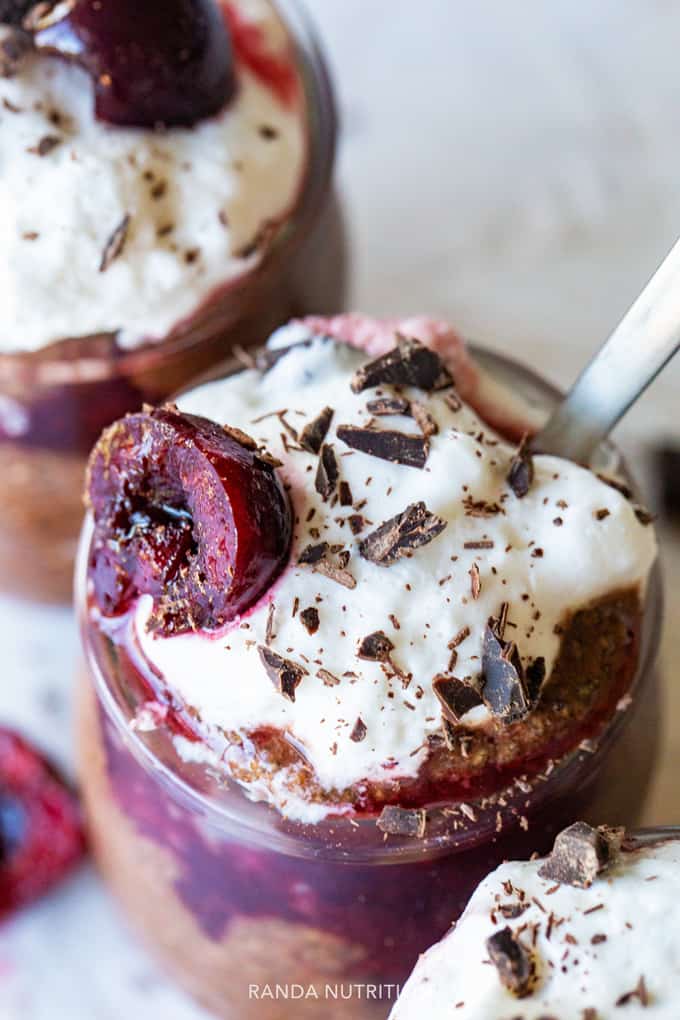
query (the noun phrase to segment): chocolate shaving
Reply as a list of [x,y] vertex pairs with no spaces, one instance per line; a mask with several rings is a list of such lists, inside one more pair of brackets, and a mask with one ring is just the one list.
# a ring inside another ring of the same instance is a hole
[[305,627],[310,635],[314,634],[318,631],[320,623],[319,611],[314,607],[308,607],[300,612],[299,616],[302,623]]
[[62,143],[62,138],[56,135],[44,135],[35,146],[29,147],[27,151],[31,154],[36,155],[42,158],[46,156]]
[[597,478],[610,487],[621,494],[625,498],[630,500],[633,495],[632,491],[627,484],[617,479],[608,476],[601,473],[597,473]]
[[524,997],[531,993],[533,970],[530,955],[524,946],[513,933],[510,927],[506,927],[492,934],[486,941],[486,948],[490,958],[497,970],[502,985],[519,998]]
[[611,863],[616,841],[608,839],[607,830],[601,827],[597,829],[579,820],[557,835],[552,851],[539,870],[539,876],[560,883],[582,888],[590,887],[595,878]]
[[228,425],[223,425],[222,430],[233,440],[246,449],[252,452],[258,450],[258,444],[253,438],[239,428]]
[[653,523],[656,519],[655,515],[651,513],[643,507],[638,505],[634,507],[634,512],[637,519],[643,526],[647,526]]
[[360,514],[354,514],[349,516],[348,520],[349,526],[353,534],[356,535],[362,531],[366,525],[366,519]]
[[30,34],[3,24],[0,28],[0,77],[7,78],[14,77],[20,69],[25,57],[32,48],[32,40]]
[[410,505],[401,513],[387,520],[360,542],[359,550],[362,557],[379,566],[390,566],[403,557],[410,557],[415,550],[431,542],[445,529],[447,522],[428,511],[424,502],[419,502]]
[[422,809],[407,809],[394,805],[388,805],[383,808],[376,824],[381,831],[389,835],[400,835],[415,838],[423,838],[426,829],[427,817],[426,811]]
[[478,599],[481,592],[481,584],[479,568],[477,564],[473,563],[469,571],[469,573],[471,580],[471,593],[474,600]]
[[525,684],[524,675],[517,647],[513,642],[506,644],[500,640],[492,627],[487,625],[483,642],[482,665],[482,698],[493,715],[504,723],[511,723],[525,717],[532,707]]
[[421,469],[425,466],[429,452],[429,444],[425,436],[406,433],[395,430],[380,430],[366,427],[342,425],[337,428],[337,438],[351,448],[378,458],[403,465]]
[[436,353],[415,339],[397,336],[397,346],[384,355],[364,365],[356,371],[351,383],[352,392],[358,393],[368,388],[373,388],[382,384],[409,385],[428,391],[445,388],[453,384],[451,376]]
[[358,743],[364,740],[367,732],[367,728],[361,717],[358,717],[355,723],[349,738],[352,742]]
[[534,706],[539,698],[546,675],[546,665],[545,658],[541,656],[536,658],[527,666],[525,674],[526,688],[530,703]]
[[261,660],[270,679],[278,691],[291,702],[295,702],[295,691],[308,671],[301,665],[291,660],[285,659],[266,646],[260,645],[258,649]]
[[339,501],[341,506],[352,506],[354,501],[349,483],[341,480],[339,488]]
[[331,407],[325,407],[314,419],[306,424],[299,435],[298,442],[301,447],[311,453],[318,454],[329,429],[334,412]]
[[274,619],[276,610],[275,603],[271,602],[269,605],[266,624],[265,639],[267,645],[271,644],[275,637],[274,630]]
[[131,217],[127,212],[121,221],[111,234],[104,247],[99,268],[100,273],[105,272],[110,266],[122,253],[124,249],[128,235]]
[[616,1007],[625,1006],[637,998],[641,1005],[645,1008],[649,1005],[649,995],[644,977],[645,976],[641,976],[635,988],[619,997],[615,1003]]
[[439,427],[422,403],[413,401],[410,408],[412,416],[425,438],[428,439],[439,432]]
[[477,690],[470,684],[458,678],[444,674],[439,674],[433,678],[433,688],[445,714],[451,721],[455,723],[470,710],[482,704],[482,700]]
[[325,443],[321,448],[315,482],[315,489],[321,496],[325,502],[334,494],[339,476],[339,470],[337,460],[333,446]]
[[525,434],[511,463],[509,472],[507,476],[507,482],[517,498],[522,498],[527,495],[534,478],[534,468],[532,455],[528,445],[529,436]]
[[315,545],[307,546],[301,553],[298,560],[298,564],[311,566],[314,571],[323,575],[349,589],[354,589],[356,585],[356,580],[346,568],[349,558],[349,553],[339,556],[337,563],[333,559],[332,552],[326,541]]
[[383,631],[378,631],[364,637],[360,642],[357,652],[357,657],[364,660],[382,662],[388,662],[390,659],[390,654],[395,647],[393,643]]
[[370,414],[377,416],[399,415],[410,416],[411,404],[407,399],[398,397],[381,397],[367,402],[367,409]]
[[324,685],[332,687],[336,686],[340,684],[340,678],[336,676],[326,669],[320,668],[317,672],[317,677],[323,681]]

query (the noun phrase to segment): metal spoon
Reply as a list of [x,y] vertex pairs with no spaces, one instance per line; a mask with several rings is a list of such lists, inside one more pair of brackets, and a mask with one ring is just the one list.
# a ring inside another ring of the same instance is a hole
[[680,241],[678,241],[620,323],[582,373],[542,430],[534,438],[531,445],[534,450],[559,456],[586,464],[597,447],[680,348]]

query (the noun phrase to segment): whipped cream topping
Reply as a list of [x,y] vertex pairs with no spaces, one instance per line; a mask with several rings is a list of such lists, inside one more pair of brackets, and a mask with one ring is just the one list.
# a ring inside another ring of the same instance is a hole
[[[310,343],[290,349],[264,376],[252,369],[196,389],[179,399],[180,409],[244,429],[281,461],[280,473],[290,492],[295,522],[291,561],[272,589],[254,609],[223,632],[158,637],[145,630],[152,603],[147,595],[138,602],[135,626],[142,651],[176,696],[191,708],[211,734],[274,727],[286,732],[313,768],[319,784],[331,794],[367,779],[376,781],[416,775],[427,754],[427,738],[441,729],[441,709],[431,684],[435,675],[447,671],[452,638],[469,628],[457,649],[456,677],[476,677],[480,674],[482,642],[488,619],[509,602],[508,623],[525,664],[542,655],[550,672],[561,642],[554,629],[568,613],[618,589],[644,585],[656,552],[653,529],[640,524],[630,503],[620,493],[577,465],[548,456],[535,457],[535,480],[523,500],[512,493],[505,479],[515,449],[492,432],[469,406],[449,401],[446,391],[429,394],[405,387],[401,395],[423,402],[437,426],[424,469],[392,463],[349,448],[336,435],[339,425],[365,425],[371,417],[365,405],[378,394],[395,395],[393,386],[353,394],[349,380],[367,356],[345,344],[310,335],[309,326],[298,322],[277,332],[269,345],[281,346],[307,339]],[[357,545],[378,525],[420,500],[447,525],[442,532],[410,557],[385,568],[361,557]],[[324,500],[314,487],[318,456],[298,448],[293,437],[327,405],[335,411],[325,442],[332,444],[353,505]],[[308,545],[324,541],[349,553],[347,569],[357,585],[353,590],[297,562]],[[291,703],[274,687],[257,650],[266,642],[275,652],[307,669]],[[275,788],[251,792],[269,798],[286,816],[306,818],[309,807],[291,795],[283,775]],[[361,639],[382,630],[392,643],[391,666],[356,656]],[[378,427],[418,432],[411,418],[383,417]],[[489,717],[486,707],[476,707],[465,718],[466,725],[483,725]],[[366,523],[359,534],[353,534],[348,518],[359,513]],[[318,613],[318,626],[311,634],[305,623],[308,608]],[[410,325],[427,338],[427,321],[412,320]],[[497,505],[492,516],[478,516],[476,507]],[[454,346],[455,361],[464,364],[463,349]],[[470,571],[479,575],[479,591],[475,593]],[[366,731],[357,739],[357,720]]]
[[[143,342],[161,341],[218,289],[255,268],[262,256],[262,235],[268,224],[283,220],[298,197],[306,164],[307,126],[302,90],[287,104],[237,59],[238,95],[219,115],[192,126],[159,132],[109,126],[94,119],[92,85],[85,71],[56,59],[31,55],[15,78],[0,80],[0,352],[33,351],[60,339],[117,331],[119,346],[132,349]],[[294,61],[287,31],[269,0],[234,0],[241,20],[252,24],[267,52]],[[103,273],[99,269],[108,240],[129,215],[129,226],[122,251]]]
[[[680,842],[676,839],[653,847],[622,853],[617,862],[585,890],[539,877],[540,861],[504,863],[480,884],[452,932],[422,956],[393,1009],[389,1020],[447,1020],[455,1016],[459,1020],[537,1020],[549,1017],[607,1020],[635,1018],[676,1020],[680,995],[680,922],[670,906],[680,894]],[[538,978],[534,992],[520,1000],[504,988],[486,950],[486,939],[508,925],[528,949],[532,947]],[[508,913],[521,908],[519,916],[509,919],[500,910],[504,905]]]

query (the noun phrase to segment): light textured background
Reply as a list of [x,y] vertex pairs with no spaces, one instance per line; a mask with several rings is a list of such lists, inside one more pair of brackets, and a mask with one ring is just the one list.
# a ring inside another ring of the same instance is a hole
[[[339,82],[345,131],[338,171],[354,247],[352,305],[377,313],[428,311],[445,314],[471,337],[516,353],[565,386],[617,320],[680,232],[680,75],[677,58],[680,8],[669,0],[524,1],[519,7],[500,0],[307,0],[326,42]],[[0,930],[0,1020],[134,1020],[151,1016],[171,1020],[198,1020],[205,1015],[172,989],[131,937],[97,880],[87,869],[62,891]],[[69,612],[0,601],[0,718],[18,725],[71,767],[71,693],[77,639]],[[680,381],[680,363],[658,381],[621,430],[624,443],[641,457],[646,443],[662,432],[680,437],[676,390]],[[668,531],[664,536],[670,598],[661,660],[668,689],[668,720],[680,709],[672,678],[679,659],[670,631],[680,612],[680,540]],[[666,728],[662,764],[648,810],[649,821],[680,821],[680,795],[675,789],[680,757],[680,732]]]

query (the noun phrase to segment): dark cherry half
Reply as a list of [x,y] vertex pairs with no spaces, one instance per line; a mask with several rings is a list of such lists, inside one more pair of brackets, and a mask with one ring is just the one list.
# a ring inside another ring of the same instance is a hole
[[272,463],[246,435],[196,416],[180,413],[174,406],[167,406],[127,416],[105,431],[89,458],[87,497],[96,521],[89,568],[97,604],[107,616],[125,611],[139,594],[151,594],[155,602],[150,626],[167,634],[202,628],[216,629],[250,607],[265,593],[287,560],[292,534],[291,507]]
[[40,50],[80,64],[91,74],[95,89],[95,111],[98,118],[113,124],[143,127],[190,125],[219,111],[234,95],[236,87],[232,49],[225,16],[218,0],[84,0],[55,0],[47,4],[38,4],[28,14],[24,24],[33,34],[35,46]]
[[4,917],[47,891],[66,875],[84,854],[84,842],[80,810],[76,797],[46,760],[16,733],[0,727],[0,917]]

